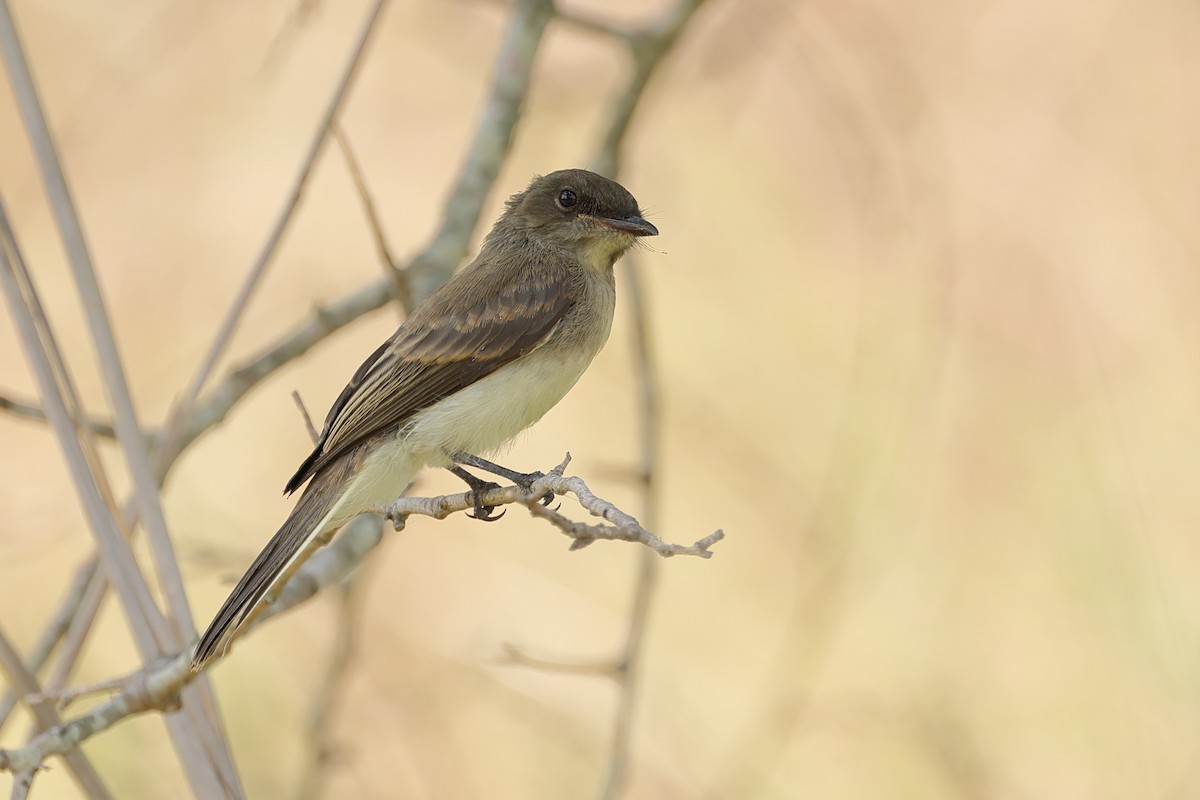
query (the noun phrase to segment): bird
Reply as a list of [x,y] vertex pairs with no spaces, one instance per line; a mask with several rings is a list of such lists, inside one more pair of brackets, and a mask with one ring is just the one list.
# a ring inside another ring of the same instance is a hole
[[463,463],[530,484],[536,474],[511,471],[483,459],[536,422],[571,390],[608,339],[616,305],[614,263],[643,237],[659,235],[631,193],[619,183],[584,169],[565,169],[534,177],[524,190],[512,195],[472,261],[415,308],[399,328],[362,363],[333,403],[314,448],[284,487],[288,496],[304,487],[294,509],[247,569],[195,645],[190,669],[199,672],[216,656],[223,655],[274,587],[288,576],[306,550],[328,541],[344,523],[401,495],[419,470],[428,467],[449,469],[472,485],[476,518],[495,519],[479,499],[482,489],[492,485],[461,468]]

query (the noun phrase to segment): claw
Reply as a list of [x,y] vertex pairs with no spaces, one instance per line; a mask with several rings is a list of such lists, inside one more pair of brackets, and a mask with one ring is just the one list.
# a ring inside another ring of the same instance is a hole
[[495,506],[483,506],[479,505],[477,499],[473,512],[466,512],[468,517],[485,522],[493,522],[498,520],[507,513],[507,509],[503,509],[497,514],[491,513],[495,510]]
[[497,514],[493,513],[496,507],[482,504],[481,499],[483,493],[492,489],[499,488],[497,484],[485,481],[478,481],[474,486],[472,491],[473,511],[467,513],[471,518],[486,522],[493,522],[499,519],[506,513],[506,509],[501,511]]
[[460,468],[452,468],[451,471],[467,483],[472,490],[473,512],[468,512],[468,516],[481,521],[490,522],[496,521],[505,514],[507,510],[503,510],[498,514],[493,514],[496,506],[486,506],[481,503],[482,494],[487,491],[498,488],[498,484],[483,480]]

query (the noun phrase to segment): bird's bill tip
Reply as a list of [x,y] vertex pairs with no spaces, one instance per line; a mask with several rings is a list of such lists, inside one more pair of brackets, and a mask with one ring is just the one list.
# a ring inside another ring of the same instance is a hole
[[659,234],[658,228],[639,215],[619,219],[604,217],[598,220],[601,224],[614,230],[620,231],[635,236],[655,236]]

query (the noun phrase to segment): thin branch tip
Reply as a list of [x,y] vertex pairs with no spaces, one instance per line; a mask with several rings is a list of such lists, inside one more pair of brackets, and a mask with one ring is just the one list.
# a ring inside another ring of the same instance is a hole
[[[689,555],[710,558],[710,546],[723,538],[724,534],[718,531],[690,545],[671,544],[663,541],[642,526],[638,520],[609,501],[595,495],[581,478],[563,474],[570,460],[569,452],[561,463],[526,487],[514,484],[485,490],[477,499],[471,491],[432,497],[403,497],[375,510],[393,523],[397,530],[402,529],[411,515],[425,516],[441,520],[454,513],[475,509],[476,499],[482,506],[495,507],[511,504],[524,505],[531,515],[545,520],[572,540],[569,549],[573,551],[584,548],[599,540],[627,541],[643,544],[662,556]],[[542,505],[542,498],[549,494],[573,496],[586,511],[608,523],[589,524],[571,519],[560,511],[560,505],[553,508]]]

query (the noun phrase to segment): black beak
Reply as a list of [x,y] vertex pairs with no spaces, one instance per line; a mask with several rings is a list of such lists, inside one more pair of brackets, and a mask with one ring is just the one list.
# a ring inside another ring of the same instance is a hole
[[600,223],[612,229],[639,237],[644,236],[655,236],[659,234],[658,229],[652,224],[639,215],[634,215],[626,218],[619,219],[603,217],[597,218]]

